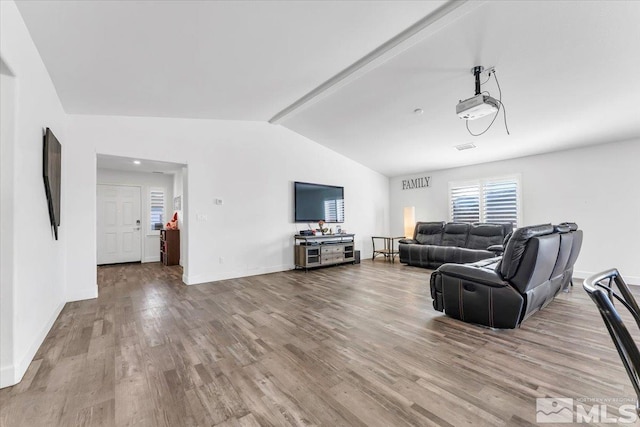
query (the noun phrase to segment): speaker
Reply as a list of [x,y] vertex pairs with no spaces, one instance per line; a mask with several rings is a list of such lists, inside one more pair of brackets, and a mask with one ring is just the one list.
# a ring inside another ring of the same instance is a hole
[[360,250],[355,250],[354,253],[354,257],[355,259],[354,264],[360,264],[361,257],[360,252]]

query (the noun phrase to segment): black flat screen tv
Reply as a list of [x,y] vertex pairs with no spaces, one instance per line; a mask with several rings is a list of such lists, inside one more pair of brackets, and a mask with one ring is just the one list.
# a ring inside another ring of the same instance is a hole
[[61,144],[50,129],[46,127],[43,146],[43,174],[45,190],[48,204],[48,208],[51,226],[56,240],[58,240],[58,228],[60,225],[61,189]]
[[342,187],[300,182],[294,182],[294,190],[295,222],[316,222],[323,220],[327,223],[344,223],[344,188]]

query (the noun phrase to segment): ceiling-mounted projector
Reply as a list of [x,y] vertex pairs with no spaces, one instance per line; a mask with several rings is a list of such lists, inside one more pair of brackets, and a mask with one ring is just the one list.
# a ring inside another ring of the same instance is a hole
[[494,113],[498,110],[498,101],[489,95],[479,94],[471,98],[459,102],[456,107],[456,113],[461,119],[472,120]]
[[472,74],[475,76],[475,96],[459,102],[456,107],[456,113],[461,119],[472,120],[494,113],[499,110],[499,101],[488,95],[482,94],[480,90],[480,74],[484,71],[484,67],[480,66],[476,66],[471,69]]

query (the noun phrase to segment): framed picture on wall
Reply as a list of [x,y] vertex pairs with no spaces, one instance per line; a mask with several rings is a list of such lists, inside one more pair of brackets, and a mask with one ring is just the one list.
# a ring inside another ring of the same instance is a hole
[[178,196],[174,197],[174,210],[177,211],[181,210],[181,196]]

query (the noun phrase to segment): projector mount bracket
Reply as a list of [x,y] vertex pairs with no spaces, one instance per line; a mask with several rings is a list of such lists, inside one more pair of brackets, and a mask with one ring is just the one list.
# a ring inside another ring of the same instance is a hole
[[480,74],[485,71],[483,66],[476,66],[471,69],[471,73],[475,76],[475,95],[479,95],[481,92]]

